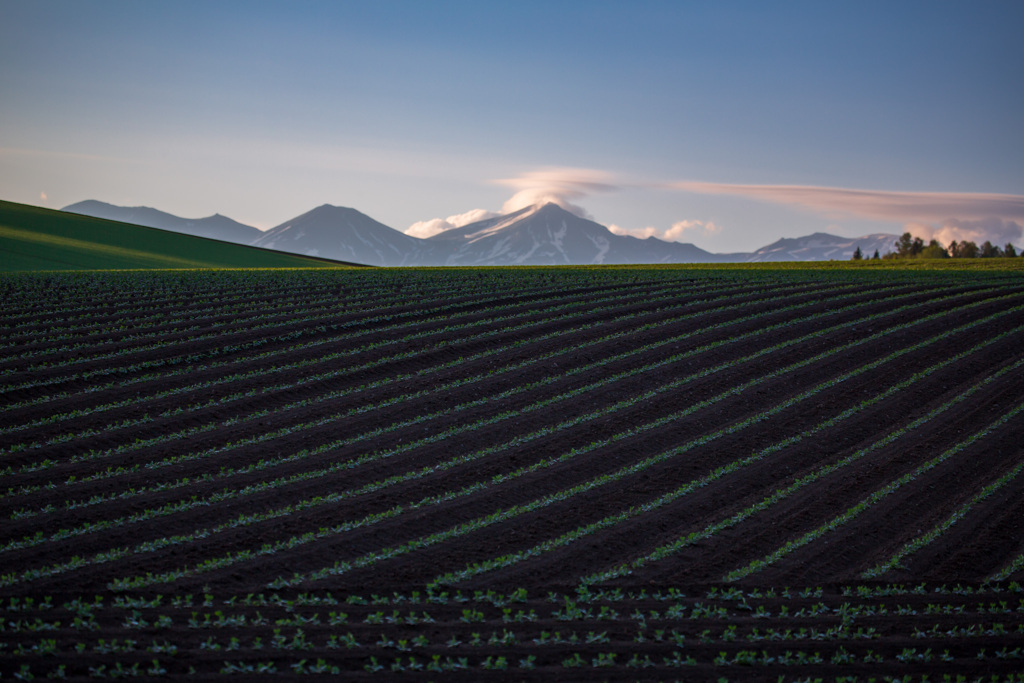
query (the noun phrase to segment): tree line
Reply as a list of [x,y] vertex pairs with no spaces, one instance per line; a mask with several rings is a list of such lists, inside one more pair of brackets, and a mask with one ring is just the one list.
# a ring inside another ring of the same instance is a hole
[[[948,247],[944,247],[937,240],[933,239],[926,245],[922,239],[905,232],[894,244],[896,250],[880,257],[877,249],[871,259],[950,258],[978,258],[1017,257],[1018,253],[1012,244],[1008,243],[1003,247],[993,245],[990,241],[986,241],[979,247],[975,242],[966,240],[958,242],[954,240]],[[858,245],[851,260],[862,260],[867,258]]]

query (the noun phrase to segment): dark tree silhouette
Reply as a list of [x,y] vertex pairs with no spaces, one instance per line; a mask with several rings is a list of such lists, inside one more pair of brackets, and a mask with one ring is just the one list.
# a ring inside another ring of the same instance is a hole
[[989,241],[985,241],[980,248],[980,256],[984,258],[990,258],[999,257],[1003,255],[1002,251],[999,247],[994,245]]
[[929,243],[918,255],[919,258],[941,258],[939,259],[949,258],[949,254],[945,248],[936,240],[932,239]]
[[954,241],[951,244],[949,250],[951,256],[955,258],[976,258],[979,254],[979,247],[972,241],[965,240],[958,243]]
[[894,244],[897,250],[895,255],[899,258],[908,258],[916,256],[924,250],[924,244],[922,238],[913,238],[909,232],[905,232]]

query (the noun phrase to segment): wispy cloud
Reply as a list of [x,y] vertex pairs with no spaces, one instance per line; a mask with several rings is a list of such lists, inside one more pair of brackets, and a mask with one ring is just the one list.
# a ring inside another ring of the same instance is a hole
[[1007,194],[935,192],[907,192],[831,187],[792,185],[753,185],[683,181],[667,184],[670,188],[700,194],[731,195],[792,206],[822,213],[832,218],[853,217],[896,222],[918,221],[939,222],[952,218],[971,220],[979,220],[995,216],[1007,220],[1024,220],[1024,196]]

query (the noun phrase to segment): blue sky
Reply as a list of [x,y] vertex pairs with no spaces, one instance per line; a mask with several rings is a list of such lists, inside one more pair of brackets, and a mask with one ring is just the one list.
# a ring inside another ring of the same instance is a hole
[[124,205],[147,205],[190,218],[220,213],[266,229],[323,203],[352,206],[401,231],[415,224],[422,235],[471,210],[501,211],[530,200],[555,199],[621,231],[688,241],[713,251],[750,250],[780,238],[824,230],[846,236],[911,229],[922,236],[1020,242],[1024,213],[1024,2],[389,2],[159,2],[0,1],[0,198],[57,208],[88,198]]

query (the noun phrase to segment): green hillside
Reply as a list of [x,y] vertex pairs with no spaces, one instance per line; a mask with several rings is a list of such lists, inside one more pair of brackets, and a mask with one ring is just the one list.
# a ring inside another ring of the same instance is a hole
[[290,268],[335,267],[353,264],[295,255],[161,230],[10,202],[0,201],[0,271],[122,269],[215,268]]

